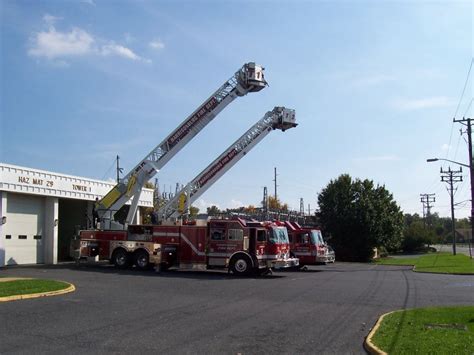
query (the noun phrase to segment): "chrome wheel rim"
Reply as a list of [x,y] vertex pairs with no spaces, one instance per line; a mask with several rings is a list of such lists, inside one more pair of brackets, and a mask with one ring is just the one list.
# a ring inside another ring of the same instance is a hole
[[242,273],[246,271],[248,266],[246,261],[243,259],[239,259],[235,264],[235,270],[240,273]]

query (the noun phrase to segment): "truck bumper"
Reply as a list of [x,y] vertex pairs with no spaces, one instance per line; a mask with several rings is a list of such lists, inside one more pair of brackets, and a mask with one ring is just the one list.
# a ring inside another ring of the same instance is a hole
[[276,269],[295,267],[299,265],[299,259],[297,258],[289,258],[285,259],[281,259],[273,260],[269,261],[269,265],[267,266]]
[[334,263],[335,261],[335,255],[333,254],[326,254],[328,255],[321,256],[317,256],[316,259],[316,263],[326,264],[329,263]]

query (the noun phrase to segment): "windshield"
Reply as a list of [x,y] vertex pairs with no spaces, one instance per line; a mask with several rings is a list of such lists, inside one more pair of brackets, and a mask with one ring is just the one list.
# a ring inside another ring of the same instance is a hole
[[311,230],[311,235],[312,243],[315,245],[319,245],[324,244],[324,241],[320,230]]
[[272,233],[270,233],[270,242],[274,244],[288,244],[289,242],[287,230],[285,227],[272,227]]

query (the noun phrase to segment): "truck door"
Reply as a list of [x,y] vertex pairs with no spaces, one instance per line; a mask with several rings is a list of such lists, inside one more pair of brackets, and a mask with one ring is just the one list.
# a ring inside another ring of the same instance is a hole
[[292,236],[296,239],[295,242],[295,252],[294,250],[295,256],[296,256],[300,259],[300,263],[303,262],[310,262],[311,254],[311,240],[310,236],[308,232],[302,232]]
[[250,228],[249,231],[249,253],[252,255],[256,255],[256,229],[254,228]]

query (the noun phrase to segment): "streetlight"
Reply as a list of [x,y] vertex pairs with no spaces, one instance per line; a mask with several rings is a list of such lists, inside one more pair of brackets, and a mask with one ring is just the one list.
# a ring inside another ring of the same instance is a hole
[[[426,162],[435,162],[440,160],[449,162],[462,166],[469,168],[470,173],[471,193],[471,238],[469,241],[469,248],[470,258],[472,258],[471,247],[471,242],[474,235],[474,166],[472,163],[472,159],[470,159],[470,165],[454,161],[448,159],[438,158],[431,158],[426,160],[428,161]],[[455,243],[455,235],[453,235],[453,243]],[[454,218],[452,222],[454,226]]]
[[426,160],[428,161],[426,162],[435,162],[441,160],[446,161],[463,166],[469,168],[470,168],[470,166],[466,164],[454,161],[448,159],[438,158],[431,158]]

